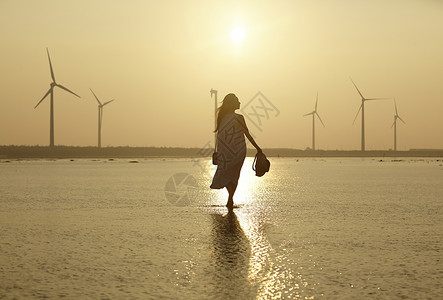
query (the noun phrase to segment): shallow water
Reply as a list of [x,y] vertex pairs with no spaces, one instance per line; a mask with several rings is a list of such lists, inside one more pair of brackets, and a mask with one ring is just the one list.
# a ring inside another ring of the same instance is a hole
[[326,159],[271,158],[271,172],[260,178],[254,176],[249,158],[245,162],[235,200],[239,207],[229,214],[224,206],[227,195],[225,191],[208,189],[214,169],[208,161],[185,159],[145,159],[132,164],[127,160],[100,160],[14,161],[0,165],[0,299],[25,298],[176,299],[391,299],[395,298],[440,299],[442,292],[442,263],[443,161],[435,159]]

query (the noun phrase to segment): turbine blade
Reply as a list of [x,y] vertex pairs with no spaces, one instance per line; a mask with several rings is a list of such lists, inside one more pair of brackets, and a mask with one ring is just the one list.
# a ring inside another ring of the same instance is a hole
[[314,114],[316,114],[323,126],[324,128],[325,126],[322,120],[317,112]]
[[54,83],[56,82],[55,77],[53,70],[53,69],[51,61],[49,52],[48,48],[46,48],[49,62],[50,66],[51,76]]
[[395,98],[394,100],[395,108],[396,115],[398,115],[397,107]]
[[104,106],[110,103],[116,99],[112,99],[112,100],[106,102],[101,106]]
[[34,108],[35,108],[49,95],[52,89],[52,87],[51,87],[42,98],[37,104]]
[[102,105],[98,98],[95,94],[91,88],[90,89],[97,101],[100,106]]
[[358,115],[361,110],[363,104],[361,104],[358,111],[357,112],[357,113],[354,119],[353,123],[354,125],[356,118],[357,120]]
[[352,79],[353,78],[350,78],[353,84],[362,98],[363,99],[365,99],[361,92],[360,91]]
[[57,86],[67,91],[80,98],[82,98],[80,96],[70,90],[63,86],[59,84],[57,84]]
[[318,91],[317,94],[317,95],[315,107],[315,111],[317,111],[318,95]]
[[390,98],[367,98],[369,99],[365,99],[365,101],[368,100],[368,101],[371,100],[387,100]]
[[401,117],[397,116],[399,120],[400,119],[405,125],[406,123],[405,122]]
[[396,121],[396,119],[394,119],[394,121],[392,125],[391,124],[391,128],[395,125]]
[[309,113],[302,116],[308,116],[314,114],[314,112]]

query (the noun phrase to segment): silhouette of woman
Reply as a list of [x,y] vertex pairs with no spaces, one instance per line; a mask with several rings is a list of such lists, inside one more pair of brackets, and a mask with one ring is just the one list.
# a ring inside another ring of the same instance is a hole
[[217,133],[217,169],[210,187],[213,189],[221,189],[225,187],[229,193],[228,197],[228,201],[226,205],[231,210],[234,204],[233,197],[237,187],[241,169],[246,155],[246,145],[244,136],[246,136],[259,153],[262,152],[261,148],[258,146],[250,134],[243,116],[234,112],[240,108],[240,102],[235,94],[231,93],[225,96],[222,104],[217,111],[217,126],[215,130]]

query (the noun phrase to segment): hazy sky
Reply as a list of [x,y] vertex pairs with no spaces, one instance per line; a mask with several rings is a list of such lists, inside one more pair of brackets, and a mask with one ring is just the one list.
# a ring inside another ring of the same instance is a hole
[[[259,90],[280,112],[273,111],[258,129],[246,119],[260,146],[304,149],[311,146],[312,118],[302,116],[313,110],[318,91],[318,112],[326,126],[316,123],[317,149],[360,149],[361,116],[352,123],[362,101],[350,80],[351,76],[365,97],[388,97],[392,100],[366,102],[366,150],[393,148],[394,97],[397,102],[399,115],[407,122],[398,124],[398,150],[414,148],[443,148],[443,0],[371,0],[241,1],[86,1],[0,0],[0,145],[49,145],[49,98],[33,109],[49,88],[51,80],[46,48],[49,48],[57,82],[80,95],[80,99],[60,89],[55,90],[55,145],[97,145],[97,105],[89,88],[103,101],[117,99],[104,108],[102,146],[170,146],[201,147],[213,139],[213,101],[209,92],[211,88],[219,90],[219,101],[229,92],[236,93],[244,107]],[[240,28],[245,37],[239,42],[231,36],[234,28]],[[247,109],[257,105],[253,100]]]

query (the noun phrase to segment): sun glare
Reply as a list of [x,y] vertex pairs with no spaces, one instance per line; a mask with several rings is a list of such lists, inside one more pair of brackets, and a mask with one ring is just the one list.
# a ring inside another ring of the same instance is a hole
[[241,27],[236,27],[232,29],[231,33],[231,37],[233,41],[237,43],[241,43],[244,40],[245,36],[245,32],[243,28]]

